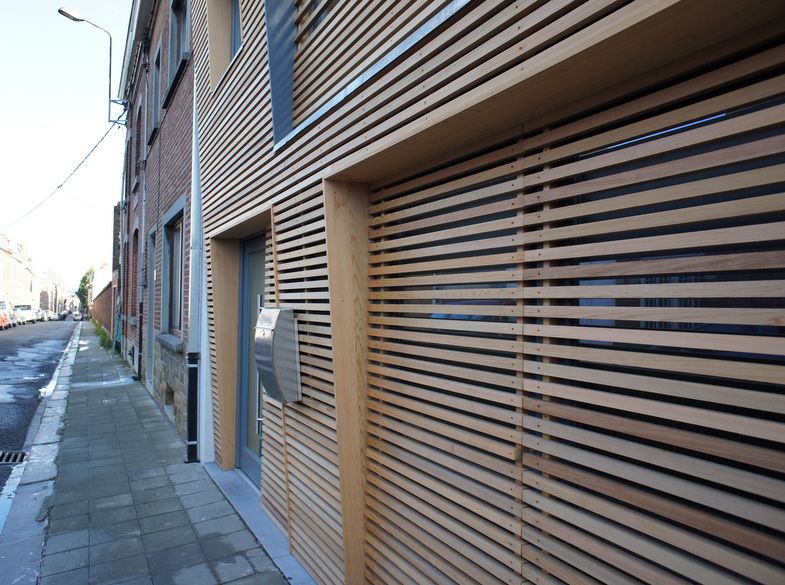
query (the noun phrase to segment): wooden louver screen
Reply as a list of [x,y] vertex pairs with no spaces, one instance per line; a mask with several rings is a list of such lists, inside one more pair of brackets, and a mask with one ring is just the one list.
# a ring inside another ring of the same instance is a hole
[[266,467],[263,472],[264,503],[278,521],[287,530],[292,551],[321,583],[341,584],[345,581],[343,570],[343,539],[338,470],[328,282],[327,278],[323,196],[319,188],[310,188],[273,208],[273,254],[275,269],[275,300],[278,305],[293,308],[297,314],[303,400],[284,406],[266,397],[263,447]]
[[785,583],[785,233],[785,74],[781,69],[783,49],[778,47],[601,111],[516,137],[494,149],[377,192],[371,200],[369,223],[369,289],[367,577],[373,583],[600,583]]

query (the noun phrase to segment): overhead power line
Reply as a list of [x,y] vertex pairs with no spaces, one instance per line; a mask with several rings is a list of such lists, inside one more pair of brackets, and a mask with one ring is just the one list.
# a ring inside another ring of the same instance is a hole
[[103,135],[84,157],[60,184],[48,195],[36,205],[21,216],[14,220],[0,227],[0,229],[5,229],[21,221],[30,215],[38,209],[55,195],[70,179],[88,159],[110,133],[110,131],[117,126],[111,125]]

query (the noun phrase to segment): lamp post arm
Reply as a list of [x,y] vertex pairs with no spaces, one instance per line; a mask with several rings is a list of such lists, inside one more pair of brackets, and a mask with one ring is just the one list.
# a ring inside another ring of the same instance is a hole
[[110,32],[102,27],[84,18],[84,22],[102,31],[107,34],[109,41],[109,71],[108,94],[108,101],[107,105],[108,109],[107,118],[109,122],[113,122],[111,112],[111,106],[113,102],[111,95],[112,95],[112,36]]

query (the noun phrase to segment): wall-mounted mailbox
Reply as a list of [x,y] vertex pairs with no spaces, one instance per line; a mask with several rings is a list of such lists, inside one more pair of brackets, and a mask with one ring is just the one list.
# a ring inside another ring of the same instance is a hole
[[270,397],[284,403],[302,400],[299,364],[299,353],[297,339],[297,323],[291,308],[264,308],[260,311],[255,330],[255,358],[257,370],[264,389]]

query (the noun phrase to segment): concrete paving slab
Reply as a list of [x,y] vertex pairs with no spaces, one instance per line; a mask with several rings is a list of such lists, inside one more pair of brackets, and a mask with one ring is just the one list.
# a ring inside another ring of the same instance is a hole
[[48,537],[46,543],[45,554],[52,554],[84,547],[89,545],[89,529],[82,529],[75,531],[52,535]]
[[[9,514],[9,522],[24,538],[10,542],[0,535],[0,568],[3,555],[13,554],[20,584],[58,585],[120,583],[197,585],[229,582],[286,583],[271,560],[200,464],[184,464],[185,446],[178,433],[141,384],[132,381],[122,361],[102,351],[90,324],[81,326],[82,336],[72,349],[73,367],[62,366],[50,407],[42,411],[39,426],[41,433],[27,484],[19,488],[33,505],[25,507],[26,514]],[[49,511],[48,523],[34,520]]]

